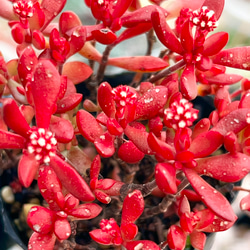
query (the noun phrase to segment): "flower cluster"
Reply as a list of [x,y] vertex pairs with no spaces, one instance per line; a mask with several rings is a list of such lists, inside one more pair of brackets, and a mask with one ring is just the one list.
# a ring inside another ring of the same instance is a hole
[[[25,214],[28,225],[32,231],[27,248],[37,250],[98,248],[99,244],[121,249],[133,250],[160,249],[184,250],[189,241],[194,248],[201,250],[205,247],[207,233],[223,231],[233,226],[237,218],[227,198],[228,192],[242,190],[249,193],[240,201],[240,209],[250,211],[250,191],[236,185],[250,172],[250,80],[239,74],[228,73],[227,68],[250,70],[249,58],[250,46],[224,49],[230,39],[227,32],[215,32],[224,7],[224,0],[170,1],[114,0],[85,0],[85,7],[89,8],[96,22],[91,25],[82,24],[80,17],[72,11],[63,11],[67,0],[1,0],[0,16],[8,21],[11,36],[16,44],[16,58],[7,61],[0,53],[0,147],[2,154],[0,173],[9,168],[17,168],[17,176],[13,177],[10,185],[14,192],[32,192],[33,186],[37,203]],[[145,56],[139,55],[113,57],[111,51],[123,42],[142,34],[147,34],[147,50]],[[107,66],[120,68],[133,73],[129,84],[123,84],[122,74],[114,84],[106,78]],[[158,57],[154,56],[152,50],[156,38],[164,48]],[[211,109],[197,105],[197,101],[210,99]],[[98,52],[97,42],[105,46],[103,53]],[[169,18],[175,18],[174,27],[169,24]],[[236,90],[230,87],[239,82]],[[84,229],[89,237],[83,236]]]

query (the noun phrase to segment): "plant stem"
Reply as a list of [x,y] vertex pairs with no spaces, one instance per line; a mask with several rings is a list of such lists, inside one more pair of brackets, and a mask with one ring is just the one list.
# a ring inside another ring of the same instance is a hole
[[185,62],[184,60],[181,60],[179,61],[175,64],[160,72],[154,76],[147,80],[148,81],[152,83],[153,83],[161,79],[162,78],[167,76],[180,69],[184,67],[186,63]]

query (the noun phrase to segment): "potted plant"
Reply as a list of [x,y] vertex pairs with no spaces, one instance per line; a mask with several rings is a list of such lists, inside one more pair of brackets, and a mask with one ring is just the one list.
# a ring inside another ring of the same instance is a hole
[[[168,1],[157,1],[129,0],[125,1],[89,0],[79,3],[88,6],[97,24],[83,25],[77,14],[71,11],[62,11],[67,1],[41,0],[1,0],[0,15],[8,21],[10,33],[16,45],[17,58],[7,62],[1,55],[0,87],[1,99],[0,147],[2,151],[2,175],[10,172],[17,173],[10,181],[11,192],[15,192],[25,204],[21,213],[26,223],[22,229],[30,227],[28,249],[101,249],[105,248],[134,250],[145,249],[169,249],[178,250],[188,248],[204,249],[207,234],[226,230],[233,226],[237,218],[226,196],[230,191],[242,189],[247,193],[240,203],[241,210],[250,210],[250,192],[237,185],[250,171],[249,143],[250,129],[250,81],[239,74],[231,74],[226,71],[227,67],[249,70],[250,46],[226,48],[229,37],[227,32],[215,32],[224,6],[224,0]],[[146,33],[148,48],[144,56],[111,57],[110,52],[122,42]],[[125,85],[121,75],[112,85],[106,77],[107,66],[119,67],[132,74],[131,80]],[[151,54],[155,38],[164,46],[158,57]],[[197,100],[208,100],[212,103],[210,108],[194,106]],[[96,45],[100,43],[105,46],[103,53],[99,52]],[[173,28],[168,22],[175,17]],[[75,54],[81,55],[83,60],[76,59]],[[234,91],[230,86],[239,83]],[[208,112],[201,116],[202,109]],[[84,87],[84,94],[78,91]]]

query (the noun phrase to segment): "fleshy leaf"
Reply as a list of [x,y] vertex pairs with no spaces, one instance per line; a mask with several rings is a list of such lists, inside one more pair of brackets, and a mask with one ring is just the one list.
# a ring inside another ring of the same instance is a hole
[[162,191],[167,194],[174,194],[177,192],[176,177],[176,171],[174,167],[171,164],[167,163],[158,163],[155,168],[155,178],[157,185],[161,191]]
[[213,57],[213,61],[214,63],[230,67],[241,69],[250,70],[250,46],[246,46],[244,47],[237,47],[229,49],[223,50]]
[[24,153],[21,158],[18,165],[18,177],[21,184],[25,187],[29,187],[34,179],[38,169],[39,165],[39,163],[35,158],[34,154],[26,154]]
[[80,205],[76,208],[69,211],[69,214],[77,218],[86,219],[90,219],[94,218],[99,215],[102,210],[102,208],[98,205],[94,203],[85,203],[87,204],[82,204]]
[[165,61],[163,59],[152,56],[137,56],[131,57],[127,56],[129,57],[123,57],[109,58],[107,64],[110,65],[122,68],[130,71],[137,72],[153,72],[161,70],[167,67],[169,64]]
[[157,244],[152,241],[146,240],[138,240],[136,241],[130,241],[126,243],[125,244],[127,250],[136,250],[134,249],[146,250],[150,249],[151,250],[160,250],[160,248]]
[[68,239],[71,234],[71,227],[67,219],[63,218],[57,218],[54,224],[54,232],[55,234],[59,240],[64,240]]
[[183,250],[185,248],[186,242],[186,235],[184,231],[178,226],[176,225],[172,225],[169,230],[167,236],[167,241],[170,248],[171,249],[179,250]]
[[206,240],[206,236],[203,232],[193,231],[190,235],[190,241],[192,245],[195,249],[202,250],[204,249],[205,244]]
[[201,198],[204,203],[218,216],[228,221],[234,221],[236,217],[232,208],[230,204],[224,196],[211,186],[194,171],[195,170],[185,168],[183,170],[187,178],[194,189]]
[[209,7],[208,8],[209,10],[213,10],[215,13],[215,17],[216,15],[217,21],[219,19],[224,8],[224,2],[226,1],[222,0],[205,0],[203,4],[203,6]]
[[29,240],[28,247],[28,249],[33,250],[42,250],[40,249],[52,250],[54,249],[55,241],[56,241],[56,237],[55,237],[54,233],[46,234],[47,235],[42,235],[38,233],[34,232],[31,236]]
[[57,108],[56,113],[59,114],[64,113],[73,109],[78,105],[79,105],[82,99],[82,94],[78,93],[73,93],[65,96],[60,100],[57,103]]
[[40,61],[35,68],[34,75],[34,79],[31,83],[31,89],[34,101],[35,107],[37,127],[48,128],[49,126],[51,116],[56,110],[56,103],[59,93],[60,89],[61,81],[60,75],[54,65],[48,60],[40,60]]
[[86,64],[82,62],[78,61],[71,61],[73,62],[68,62],[63,65],[63,69],[62,74],[67,76],[74,84],[77,84],[87,79],[92,73],[93,72],[91,68]]
[[100,229],[96,229],[89,232],[89,233],[92,239],[101,244],[106,245],[110,245],[112,244],[112,240],[113,238],[109,233],[105,232],[104,232]]
[[101,156],[106,157],[111,157],[115,152],[114,140],[114,136],[113,136],[107,131],[100,136],[95,138],[94,142],[95,148],[96,146],[97,151]]
[[142,195],[140,191],[139,190],[135,190],[127,195],[124,200],[123,204],[122,213],[122,217],[121,222],[122,224],[133,223],[139,218],[142,213],[144,209],[144,200]]
[[139,98],[136,104],[136,110],[135,119],[149,119],[155,116],[156,116],[159,111],[159,110],[163,108],[167,101],[167,95],[168,91],[166,87],[161,86],[157,86],[148,90],[144,95]]
[[0,148],[5,149],[3,148],[12,149],[19,149],[24,148],[25,144],[25,140],[24,137],[21,136],[4,130],[0,130]]
[[91,191],[89,187],[82,177],[81,177],[75,169],[68,164],[62,159],[56,155],[52,157],[51,158],[50,166],[53,168],[61,182],[64,187],[73,195],[77,198],[82,201],[92,201],[94,200],[94,196]]
[[240,153],[231,154],[227,153],[229,154],[223,154],[206,158],[196,160],[198,164],[197,165],[194,169],[197,173],[207,175],[224,182],[236,182],[240,180],[245,176],[247,175],[250,170],[250,159],[247,155]]

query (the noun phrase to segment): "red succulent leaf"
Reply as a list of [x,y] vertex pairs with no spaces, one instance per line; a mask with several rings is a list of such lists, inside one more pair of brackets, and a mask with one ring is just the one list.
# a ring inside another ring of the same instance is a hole
[[239,108],[246,108],[250,107],[250,90],[247,90],[242,96],[239,104]]
[[124,131],[126,135],[135,145],[139,150],[145,154],[153,154],[153,153],[149,146],[147,141],[148,135],[149,134],[145,131],[142,131],[142,130],[135,127],[128,125],[125,129]]
[[47,208],[39,206],[33,206],[29,211],[28,215],[27,216],[27,223],[32,230],[38,233],[43,234],[48,234],[48,233],[52,232],[55,218],[54,216],[54,212]]
[[195,73],[195,68],[194,64],[188,64],[184,70],[181,76],[180,86],[181,92],[184,98],[188,99],[186,100],[191,100],[195,98],[197,95],[197,89]]
[[213,57],[213,61],[214,63],[230,67],[248,70],[250,69],[250,65],[249,61],[250,57],[250,46],[247,46],[243,47],[237,47],[229,49],[223,50]]
[[152,241],[146,240],[139,240],[135,241],[130,241],[125,243],[125,246],[127,250],[136,250],[134,249],[143,250],[149,250],[147,249],[154,250],[160,250],[160,248],[157,244]]
[[191,211],[189,201],[186,195],[182,194],[178,208],[178,214],[180,218],[183,214],[187,213],[185,214],[189,214]]
[[203,6],[206,6],[209,10],[213,10],[215,13],[216,18],[218,21],[224,8],[224,2],[226,1],[222,0],[205,0],[203,4]]
[[57,218],[54,224],[54,232],[55,234],[59,240],[64,240],[68,239],[71,234],[71,227],[67,219],[63,218]]
[[150,30],[152,28],[152,24],[150,23],[139,23],[139,24],[133,27],[127,29],[123,31],[115,41],[114,44],[117,45],[119,43],[123,42],[124,40],[129,39],[138,35],[143,34]]
[[161,191],[162,191],[167,194],[174,194],[177,192],[176,177],[176,171],[174,167],[171,164],[167,163],[157,163],[155,167],[155,178],[157,185]]
[[63,65],[63,69],[62,74],[67,76],[74,84],[77,84],[87,79],[93,72],[91,68],[86,64],[82,62],[76,61],[71,61],[73,62],[68,62]]
[[102,210],[102,208],[98,205],[94,203],[88,203],[84,204],[81,204],[75,208],[69,211],[68,213],[76,218],[83,219],[90,219],[94,218],[99,215]]
[[152,56],[137,56],[131,57],[127,56],[129,57],[123,57],[109,58],[108,61],[108,65],[110,65],[122,68],[130,71],[137,72],[153,72],[161,70],[167,67],[169,64],[165,61],[163,59]]
[[59,23],[60,31],[63,35],[64,36],[68,36],[69,39],[69,37],[72,32],[72,30],[76,27],[80,26],[82,24],[80,19],[74,12],[70,11],[64,11],[60,16]]
[[92,33],[94,39],[98,42],[102,44],[104,44],[106,45],[114,43],[117,38],[116,34],[111,30],[108,28],[103,28],[101,29],[93,30]]
[[109,84],[108,82],[102,82],[98,89],[97,100],[98,98],[98,103],[104,112],[108,117],[114,118],[115,116],[116,109],[115,107],[114,96],[112,93],[112,88]]
[[242,78],[242,76],[235,74],[218,74],[218,75],[211,77],[207,77],[206,79],[209,85],[210,84],[223,85],[229,85],[239,82]]
[[183,24],[180,36],[181,44],[186,53],[188,52],[192,52],[193,50],[194,45],[194,41],[192,33],[192,28],[189,21],[187,21]]
[[211,176],[216,179],[226,182],[236,182],[242,179],[249,172],[250,168],[250,158],[246,155],[241,153],[237,153],[233,154],[227,153],[229,154],[223,154],[206,158],[196,160],[198,164],[197,165],[194,169],[197,173],[206,175]]
[[145,154],[138,149],[132,141],[128,141],[124,143],[119,147],[118,152],[117,152],[120,159],[128,163],[133,164],[137,163],[142,160]]
[[142,195],[140,191],[139,190],[135,190],[127,195],[125,198],[123,203],[122,214],[121,224],[126,224],[133,223],[139,218],[142,213],[144,209],[144,200]]
[[61,209],[64,205],[64,197],[62,193],[62,185],[54,171],[50,166],[44,166],[44,165],[39,168],[38,181],[39,191],[40,189],[41,194],[45,200],[46,200],[52,210],[59,210],[59,206]]
[[42,250],[40,249],[53,250],[54,248],[55,243],[56,239],[56,235],[55,237],[54,233],[46,234],[44,235],[34,232],[31,236],[29,240],[28,247],[29,249],[34,250]]
[[194,127],[192,133],[192,139],[194,139],[200,134],[204,133],[208,131],[210,127],[210,120],[208,118],[204,118],[200,120],[199,120]]
[[51,116],[56,110],[56,103],[59,93],[60,89],[61,81],[60,75],[54,65],[50,61],[46,60],[40,60],[38,64],[36,65],[34,73],[34,79],[31,83],[31,91],[33,96],[35,108],[37,126],[43,128],[48,128],[49,126]]
[[[229,36],[228,33],[224,32],[218,32],[214,34],[213,34],[206,39],[203,45],[204,47],[204,49],[202,53],[203,56],[211,56],[215,55],[221,51],[226,45],[228,41]],[[213,45],[216,43],[216,46]]]
[[202,228],[203,233],[204,232],[212,232],[210,233],[215,232],[224,231],[232,227],[235,222],[235,220],[238,218],[234,218],[236,219],[232,221],[227,221],[219,217],[215,216],[214,221],[213,219],[213,223],[209,223],[211,224],[204,228]]
[[138,99],[136,104],[135,119],[148,119],[152,118],[158,114],[159,110],[163,108],[167,101],[167,97],[168,91],[166,87],[162,86],[157,86],[150,89],[145,93]]
[[123,129],[116,119],[114,118],[109,118],[107,121],[107,128],[110,134],[116,136],[118,136],[122,135],[123,131]]
[[95,195],[97,200],[105,204],[109,204],[111,201],[111,197],[107,194],[100,190],[95,189],[93,192],[94,192],[94,196]]
[[84,110],[79,110],[77,113],[76,117],[77,125],[81,134],[88,140],[92,142],[94,142],[96,138],[101,136],[104,132],[102,128],[93,116],[88,112]]
[[224,138],[219,132],[213,131],[210,131],[199,134],[193,141],[192,141],[190,146],[189,151],[193,152],[195,158],[201,158],[209,155],[216,151],[223,143],[223,138]]
[[203,210],[196,212],[195,215],[196,216],[200,219],[198,220],[196,226],[195,224],[195,229],[199,231],[202,231],[204,227],[206,227],[210,225],[214,220],[216,216],[214,214],[210,209],[203,209]]
[[41,50],[45,48],[46,42],[44,37],[42,33],[43,32],[41,32],[38,30],[34,30],[32,33],[32,43],[35,47],[36,49]]
[[17,68],[18,74],[20,81],[24,87],[25,87],[27,83],[31,81],[31,76],[36,65],[37,65],[38,61],[37,57],[35,52],[31,46],[27,46],[23,51],[19,59],[18,65]]
[[240,202],[240,206],[241,210],[246,211],[250,211],[250,194],[248,194],[242,198]]
[[170,249],[177,250],[183,250],[185,248],[186,242],[186,235],[184,231],[178,226],[176,225],[172,225],[169,230],[167,235],[167,239],[168,245],[170,248]]
[[112,241],[114,237],[107,232],[105,232],[100,229],[96,229],[89,232],[89,233],[92,239],[96,241],[98,243],[104,245],[112,245],[113,243],[113,241]]
[[157,138],[152,132],[150,132],[147,140],[150,147],[152,151],[159,155],[163,158],[169,160],[173,160],[174,158],[175,150],[173,147]]
[[64,187],[73,195],[78,199],[82,201],[93,201],[94,197],[89,187],[82,177],[81,177],[75,169],[68,164],[62,159],[56,155],[52,157],[51,156],[51,160],[50,165],[54,170],[59,179]]
[[151,17],[152,23],[154,30],[155,31],[158,38],[161,42],[164,45],[172,51],[178,53],[178,54],[182,54],[183,53],[183,49],[181,44],[177,37],[174,33],[169,26],[166,21],[166,16],[162,9],[158,7],[157,6],[154,12],[153,11]]
[[246,127],[248,124],[247,120],[247,116],[250,112],[250,110],[245,108],[241,109],[238,109],[231,112],[222,118],[212,129],[212,131],[216,131],[220,133],[225,136],[227,133],[231,131],[235,133],[236,134]]
[[232,132],[228,132],[224,138],[224,145],[225,149],[231,153],[231,154],[235,154],[238,151],[240,151],[240,146],[237,140],[238,140],[238,139],[235,133]]
[[148,123],[149,131],[154,133],[156,136],[160,136],[161,134],[161,132],[163,128],[163,123],[160,117],[161,116],[157,116],[152,118],[151,118]]
[[25,187],[29,187],[34,179],[36,174],[39,167],[39,162],[35,159],[35,155],[33,154],[27,154],[24,152],[19,162],[18,167],[18,177],[21,184]]
[[100,155],[104,157],[108,157],[112,156],[115,152],[114,139],[116,138],[107,131],[101,135],[100,136],[95,138],[94,143],[95,146],[97,151]]
[[191,244],[195,249],[199,250],[203,250],[205,245],[206,240],[206,236],[203,232],[199,232],[195,230],[190,234],[190,240]]
[[21,44],[24,42],[25,38],[25,30],[21,24],[19,23],[14,24],[11,28],[11,33],[12,37],[16,43]]
[[124,240],[133,240],[136,236],[138,232],[138,227],[133,223],[128,223],[126,224],[122,223],[120,229],[121,227],[121,231],[122,237]]
[[82,99],[82,94],[77,93],[73,93],[65,96],[60,100],[57,103],[57,108],[56,113],[59,114],[64,113],[73,109],[79,105]]
[[45,20],[44,24],[43,29],[59,14],[65,5],[67,1],[68,0],[55,1],[47,0],[43,0],[41,6],[43,11],[45,15]]
[[29,27],[33,32],[37,30],[41,30],[39,29],[44,25],[45,17],[44,11],[43,11],[39,2],[37,2],[33,1],[33,6],[34,12],[32,17],[28,19],[29,23]]
[[26,121],[23,115],[19,109],[16,102],[12,99],[11,99],[7,98],[9,99],[4,99],[3,102],[4,106],[3,107],[3,117],[4,121],[9,128],[13,130],[18,134],[24,136],[22,137],[26,137],[28,136],[27,133],[29,131],[30,127],[28,123]]
[[131,4],[133,0],[126,0],[128,1],[119,0],[116,4],[114,10],[112,14],[112,18],[114,19],[116,18],[120,18],[125,12],[129,7]]
[[72,125],[71,122],[60,117],[56,116],[52,116],[51,119],[50,126],[49,124],[49,129],[55,134],[55,138],[56,138],[58,142],[65,143],[66,143],[70,142],[73,138],[74,134],[74,130]]
[[78,26],[80,27],[76,27],[71,34],[69,40],[70,46],[70,50],[68,55],[66,56],[69,57],[74,54],[76,53],[81,50],[81,49],[84,45],[86,40],[86,30],[84,26]]
[[24,148],[25,144],[25,138],[19,135],[15,134],[12,133],[1,129],[0,132],[0,139],[1,143],[0,144],[0,148],[16,149],[20,149]]
[[96,156],[92,162],[90,169],[90,178],[91,180],[96,179],[98,179],[101,166],[101,159],[99,155],[96,155]]
[[225,197],[211,186],[194,171],[195,170],[185,168],[183,170],[187,178],[194,189],[198,194],[201,198],[204,203],[218,216],[228,221],[234,221],[236,217],[230,204]]

